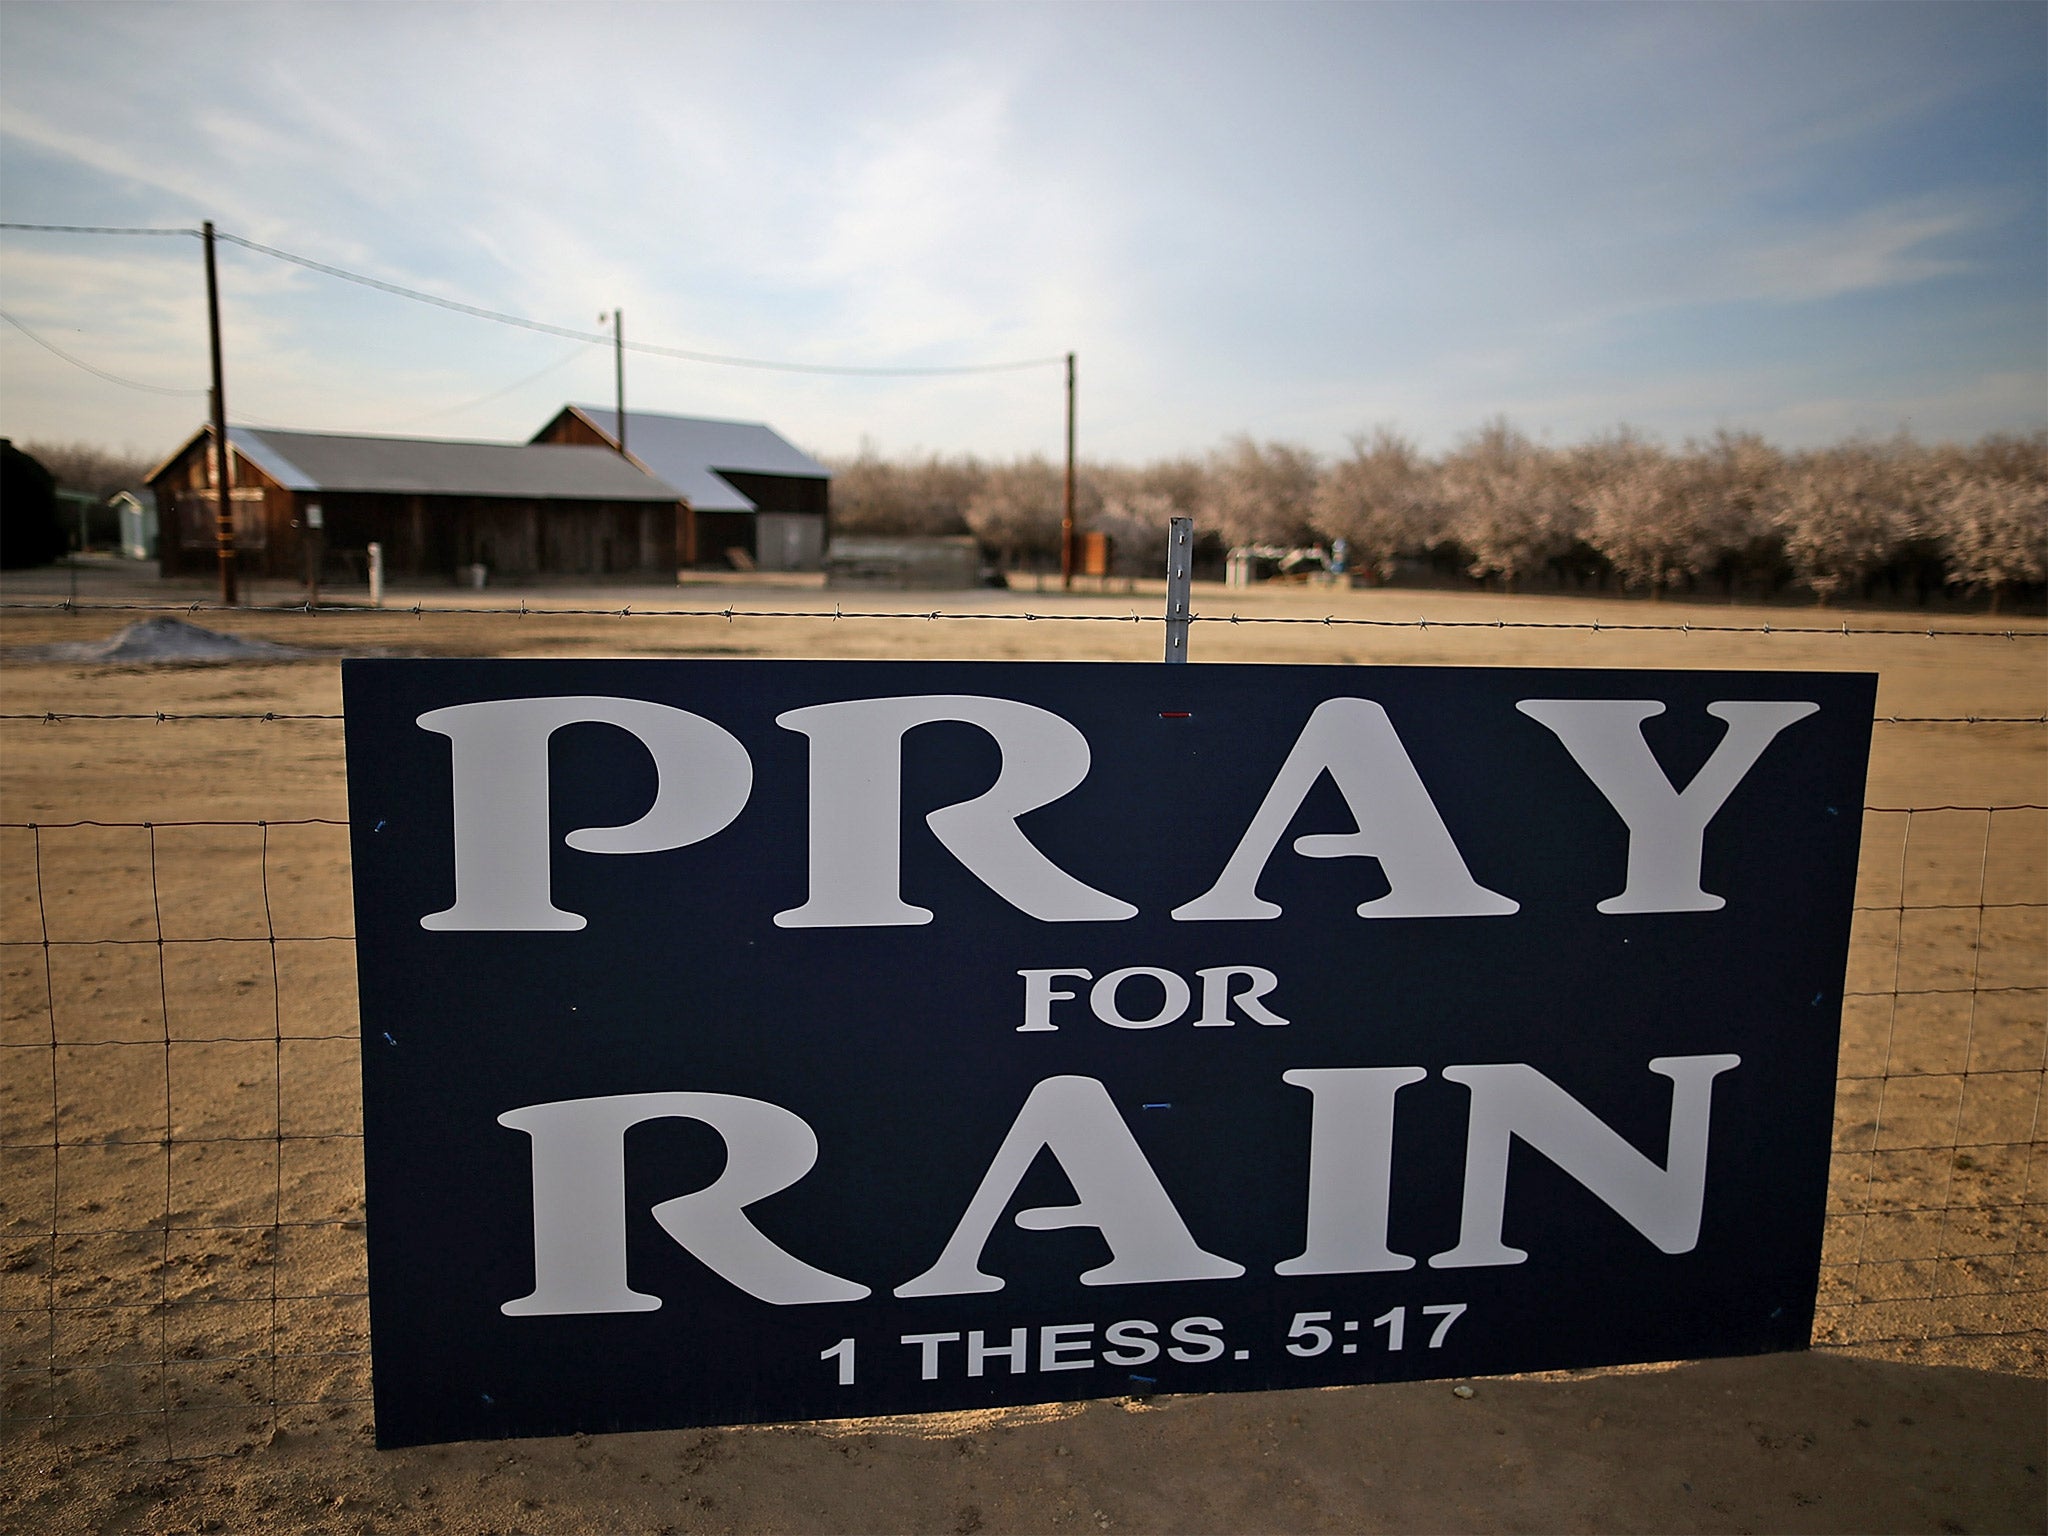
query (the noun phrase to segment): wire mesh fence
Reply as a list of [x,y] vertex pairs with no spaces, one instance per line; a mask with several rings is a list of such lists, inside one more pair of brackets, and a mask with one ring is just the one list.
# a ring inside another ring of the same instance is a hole
[[[0,824],[0,982],[0,1317],[5,1324],[4,1411],[151,1460],[225,1453],[310,1418],[368,1421],[368,1343],[354,983],[345,825],[332,819],[281,822]],[[1881,1347],[1935,1360],[1964,1339],[2013,1370],[2048,1367],[2048,1130],[2041,1115],[2048,1056],[2048,807],[1870,808],[1847,987],[1817,1345]]]
[[1816,1343],[1908,1344],[1924,1352],[1948,1339],[1995,1337],[2000,1363],[2027,1370],[2048,1365],[2048,1133],[2041,1111],[2048,1037],[2048,807],[1943,807],[1867,810],[1839,1060],[1830,1198]]
[[66,1421],[83,1433],[169,1459],[230,1449],[301,1414],[361,1415],[367,1402],[367,1340],[353,980],[344,827],[330,821],[0,827],[0,985],[0,1317],[5,1319],[4,1405],[7,1418]]
[[[333,818],[85,821],[0,821],[0,1415],[111,1454],[158,1461],[225,1453],[309,1423],[367,1430],[369,1377],[355,967],[346,824]],[[1867,808],[1844,1013],[1815,1345],[2044,1373],[2048,1358],[2048,810],[2031,790],[1950,805],[1921,767],[1901,803]],[[1969,654],[2031,656],[2048,629],[1977,622],[1946,629],[1870,617],[1842,625],[1367,618],[1197,612],[1211,634],[1224,627],[1553,632],[1758,637],[1754,645],[1872,643],[1880,666],[1924,639],[1968,641]],[[924,609],[903,605],[275,609],[269,621],[297,626],[345,615],[353,644],[404,625],[458,623],[493,645],[493,621],[691,619],[730,625],[884,620],[941,627],[940,621],[1151,625],[1161,614]],[[327,775],[341,716],[325,704],[253,708],[174,692],[101,708],[88,696],[36,697],[0,715],[20,733],[57,725],[110,733],[148,771],[137,729],[311,731],[324,743],[305,759]],[[1974,712],[1904,708],[1877,716],[1881,743],[1908,743],[1922,765],[1983,751],[2038,757],[2038,689],[2029,683]],[[209,604],[8,602],[0,608],[61,615],[212,612]]]

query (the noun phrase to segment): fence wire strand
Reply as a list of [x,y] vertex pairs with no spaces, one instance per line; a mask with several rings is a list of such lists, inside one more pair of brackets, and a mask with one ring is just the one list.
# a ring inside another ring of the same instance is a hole
[[[389,604],[379,607],[301,602],[232,605],[207,601],[147,602],[39,600],[0,599],[0,611],[73,615],[125,613],[375,619],[519,618],[785,620],[1088,624],[1166,624],[1164,612],[1104,613],[921,609],[759,608],[623,604],[619,606],[493,605]],[[2048,640],[2048,628],[1838,624],[1730,624],[1726,623],[1407,618],[1248,613],[1192,612],[1186,622],[1199,625],[1512,632],[1548,631],[1637,635],[1643,634],[1868,637],[1928,639]]]

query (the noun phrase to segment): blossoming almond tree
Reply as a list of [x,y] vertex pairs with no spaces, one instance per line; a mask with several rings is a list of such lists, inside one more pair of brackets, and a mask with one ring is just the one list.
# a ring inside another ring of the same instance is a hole
[[1953,480],[1938,497],[1936,517],[1948,566],[1946,580],[1951,584],[1984,589],[1990,593],[1993,612],[2013,585],[2048,581],[2048,485],[1980,476]]
[[1228,545],[1264,544],[1301,545],[1312,539],[1311,508],[1318,477],[1317,458],[1306,448],[1279,442],[1259,443],[1248,436],[1237,437],[1211,458],[1200,519]]
[[1681,581],[1702,576],[1746,547],[1753,535],[1760,484],[1755,483],[1750,445],[1726,437],[1705,448],[1694,446],[1676,456],[1640,439],[1623,436],[1592,455],[1585,469],[1586,540],[1604,556],[1629,588],[1648,588],[1655,597]]
[[1470,556],[1468,571],[1476,577],[1498,576],[1507,589],[1570,547],[1577,536],[1582,517],[1565,467],[1554,452],[1541,447],[1498,418],[1473,435],[1444,461],[1439,482],[1450,512],[1447,529]]
[[1779,487],[1774,520],[1784,533],[1786,551],[1798,575],[1824,605],[1877,569],[1920,530],[1922,519],[1921,492],[1904,460],[1906,445],[1859,442],[1805,454],[1794,459]]
[[1351,437],[1351,455],[1334,463],[1317,485],[1310,509],[1314,530],[1327,539],[1347,541],[1355,568],[1369,572],[1390,565],[1398,555],[1434,542],[1444,521],[1432,468],[1413,442],[1385,426]]

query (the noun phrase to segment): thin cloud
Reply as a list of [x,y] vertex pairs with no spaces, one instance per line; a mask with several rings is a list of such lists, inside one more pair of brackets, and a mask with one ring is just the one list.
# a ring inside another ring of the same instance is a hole
[[1940,210],[1908,205],[1871,209],[1748,254],[1740,263],[1740,296],[1761,298],[1783,303],[1826,301],[1851,294],[1894,288],[1971,271],[1976,263],[1928,248],[1984,228],[1988,221],[1978,212],[1962,209]]

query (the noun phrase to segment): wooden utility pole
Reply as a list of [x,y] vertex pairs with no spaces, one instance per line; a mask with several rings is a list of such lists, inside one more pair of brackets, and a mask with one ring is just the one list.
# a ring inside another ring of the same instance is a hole
[[231,452],[227,434],[220,319],[216,271],[214,226],[210,220],[203,224],[203,236],[212,378],[211,391],[212,431],[215,468],[216,514],[215,536],[221,604],[232,607],[238,603],[238,593],[231,497]]
[[616,441],[619,453],[623,456],[627,453],[626,442],[627,431],[624,386],[623,343],[623,310],[615,309],[613,317],[615,352]]
[[1061,550],[1061,573],[1063,590],[1072,590],[1075,560],[1075,445],[1076,419],[1076,354],[1070,351],[1066,356],[1066,445]]

